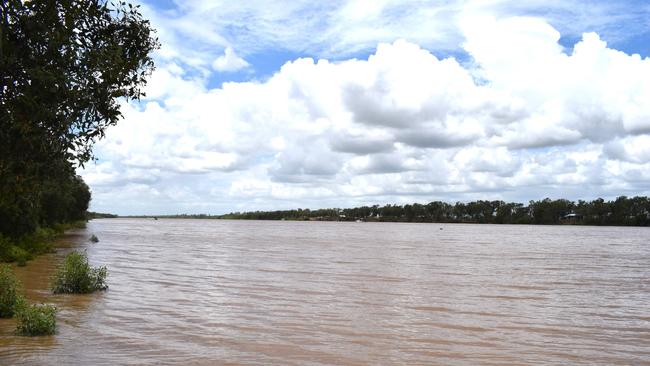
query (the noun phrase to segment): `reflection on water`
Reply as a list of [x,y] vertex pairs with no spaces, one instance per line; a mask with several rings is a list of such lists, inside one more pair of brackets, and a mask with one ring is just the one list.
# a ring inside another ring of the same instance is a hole
[[[174,364],[183,365],[252,364],[308,365],[327,364],[427,364],[474,365],[567,364],[650,364],[650,261],[649,228],[630,228],[364,223],[106,219],[92,221],[87,228],[66,238],[67,247],[86,249],[91,263],[109,267],[109,291],[88,295],[50,295],[47,280],[68,249],[40,258],[17,270],[31,302],[44,301],[58,305],[58,334],[50,337],[14,337],[12,320],[0,320],[0,364],[80,364]],[[86,241],[92,232],[101,239],[96,245]]]

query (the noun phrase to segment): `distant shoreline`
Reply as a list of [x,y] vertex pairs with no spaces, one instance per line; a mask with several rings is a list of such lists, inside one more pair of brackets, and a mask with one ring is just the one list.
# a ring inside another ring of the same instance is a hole
[[196,214],[154,215],[136,215],[120,216],[108,214],[99,214],[96,218],[107,217],[165,219],[216,219],[288,221],[388,222],[439,223],[500,224],[557,225],[620,226],[650,226],[650,198],[638,196],[630,198],[621,196],[612,201],[606,201],[600,198],[590,201],[581,201],[575,202],[564,199],[531,201],[526,205],[522,203],[480,200],[466,203],[458,202],[452,204],[440,201],[435,201],[425,204],[388,205],[382,206],[376,205],[341,209],[337,208],[321,209],[302,209],[267,211],[237,212],[221,215]]

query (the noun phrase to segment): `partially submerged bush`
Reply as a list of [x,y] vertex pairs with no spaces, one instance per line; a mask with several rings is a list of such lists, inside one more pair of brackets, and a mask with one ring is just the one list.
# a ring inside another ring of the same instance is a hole
[[16,242],[0,234],[0,262],[12,262],[16,261],[21,260],[27,261],[31,255],[26,250],[16,245]]
[[8,237],[0,234],[0,262],[17,262],[20,266],[24,265],[38,255],[42,254],[55,252],[53,244],[57,236],[63,234],[66,230],[73,229],[85,228],[87,222],[83,221],[77,221],[69,223],[55,224],[50,227],[45,227],[35,228],[32,232],[16,237]]
[[18,292],[20,285],[9,265],[0,264],[0,318],[7,318],[13,316],[17,307],[20,303],[21,297]]
[[0,234],[0,262],[12,262],[17,261],[20,265],[24,265],[27,261],[32,259],[37,255],[50,252],[52,249],[52,242],[56,236],[55,230],[50,229],[37,229],[34,233],[24,235],[18,238],[11,238],[5,237]]
[[59,234],[61,234],[68,230],[75,229],[82,229],[86,228],[86,221],[84,220],[78,220],[80,221],[76,221],[64,223],[59,223],[52,226],[52,229],[56,231]]
[[29,259],[26,257],[20,257],[16,260],[17,266],[22,267],[26,266]]
[[25,250],[17,246],[9,244],[3,248],[2,253],[0,253],[0,260],[7,262],[22,261],[26,261],[25,262],[31,258],[31,255]]
[[89,241],[93,243],[95,243],[99,242],[99,241],[98,237],[94,234],[90,237]]
[[84,229],[87,227],[87,223],[86,220],[78,220],[80,221],[76,221],[71,224],[71,228],[78,229]]
[[55,229],[57,228],[38,228],[35,232],[30,235],[30,241],[37,243],[41,243],[50,242],[56,238],[58,234],[62,234]]
[[72,252],[66,257],[64,262],[58,269],[54,275],[52,283],[52,291],[55,293],[90,293],[99,290],[104,290],[108,287],[106,283],[107,271],[106,267],[90,267],[86,255],[78,252]]
[[55,320],[56,308],[50,305],[27,305],[25,298],[18,293],[20,285],[13,272],[9,266],[4,264],[0,266],[0,317],[5,318],[15,316],[17,321],[17,334],[33,336],[53,334],[55,330],[56,318]]
[[30,305],[22,304],[18,309],[16,313],[17,326],[16,330],[18,334],[30,336],[45,335],[49,335],[54,334],[56,326],[56,309],[54,306],[45,304],[39,305]]

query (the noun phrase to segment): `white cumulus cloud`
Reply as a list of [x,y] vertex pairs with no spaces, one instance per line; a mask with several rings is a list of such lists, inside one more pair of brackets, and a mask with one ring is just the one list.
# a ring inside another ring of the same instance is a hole
[[213,69],[222,72],[232,72],[240,70],[248,67],[249,63],[245,60],[236,54],[232,47],[226,47],[223,55],[217,58],[212,64]]
[[[225,83],[220,88],[207,88],[207,77],[184,73],[175,62],[160,63],[150,82],[147,99],[139,105],[124,106],[125,120],[108,130],[107,137],[96,146],[100,162],[82,172],[94,191],[93,209],[126,213],[159,212],[225,212],[233,210],[336,206],[413,201],[495,198],[528,200],[548,195],[573,198],[630,194],[649,194],[650,153],[647,148],[650,129],[650,60],[612,49],[595,33],[585,33],[570,50],[558,44],[561,34],[545,20],[532,17],[498,17],[473,14],[458,18],[462,44],[471,59],[463,63],[452,57],[439,57],[415,43],[403,40],[380,44],[369,58],[332,61],[301,58],[288,62],[268,79]],[[245,67],[245,62],[227,48],[215,70],[230,71]]]

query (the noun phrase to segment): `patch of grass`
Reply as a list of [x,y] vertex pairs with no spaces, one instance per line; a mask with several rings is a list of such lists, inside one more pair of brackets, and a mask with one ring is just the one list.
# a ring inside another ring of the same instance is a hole
[[7,244],[2,244],[2,247],[0,249],[0,261],[6,262],[23,261],[25,262],[31,258],[30,254],[24,249],[12,244],[7,241]]
[[56,308],[52,305],[43,304],[39,305],[32,305],[22,304],[16,312],[17,327],[16,330],[18,334],[28,336],[49,335],[54,334],[56,327]]
[[51,229],[39,229],[35,232],[16,239],[12,238],[11,239],[0,235],[0,262],[12,262],[16,261],[20,264],[24,264],[29,260],[33,259],[37,255],[50,252],[52,249],[52,242],[56,235],[55,231]]
[[9,318],[13,316],[18,306],[21,302],[22,297],[19,293],[20,285],[9,265],[0,264],[0,318]]
[[29,241],[34,242],[46,242],[54,240],[60,233],[57,229],[53,228],[38,228],[35,232],[30,235],[26,237]]
[[19,237],[8,237],[0,234],[0,262],[18,262],[19,265],[24,265],[38,255],[48,253],[54,252],[53,243],[56,237],[71,229],[80,229],[86,227],[86,222],[82,220],[69,223],[60,224],[56,224],[51,227],[39,228],[33,232]]
[[90,237],[89,241],[93,243],[95,243],[99,242],[99,241],[98,237],[94,234]]
[[85,229],[87,226],[87,221],[83,220],[79,220],[81,221],[76,221],[71,224],[72,227],[70,228],[81,229]]
[[106,283],[107,271],[106,266],[98,267],[91,267],[85,254],[77,252],[71,252],[65,259],[63,263],[54,274],[51,287],[54,293],[90,293],[99,290],[104,290],[108,288]]
[[17,266],[21,267],[25,267],[27,264],[28,258],[24,257],[21,257],[16,260]]
[[56,224],[52,227],[57,233],[61,234],[66,231],[68,230],[75,229],[82,229],[86,228],[86,221],[84,220],[81,220],[77,221],[72,221],[74,222]]

